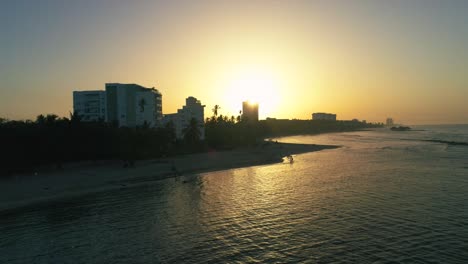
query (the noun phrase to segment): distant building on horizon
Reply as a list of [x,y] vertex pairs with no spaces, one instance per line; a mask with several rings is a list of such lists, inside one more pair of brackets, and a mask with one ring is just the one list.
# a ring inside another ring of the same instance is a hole
[[196,119],[199,127],[200,137],[201,141],[205,139],[204,114],[204,109],[205,105],[202,105],[201,101],[197,100],[195,97],[189,96],[191,97],[186,98],[186,104],[180,109],[178,109],[177,113],[168,114],[164,115],[163,124],[168,124],[166,123],[172,122],[174,126],[177,139],[183,139],[184,135],[184,129],[188,127],[192,118]]
[[336,114],[326,113],[313,113],[312,115],[312,119],[315,120],[329,120],[336,121]]
[[106,122],[116,122],[119,127],[132,127],[146,125],[153,127],[160,125],[162,120],[162,95],[156,88],[148,88],[135,84],[107,83],[105,85],[107,101]]
[[73,91],[73,103],[74,113],[79,115],[82,121],[86,122],[97,121],[103,121],[116,123],[120,127],[133,127],[147,125],[150,127],[155,127],[160,125],[162,120],[162,95],[156,88],[148,88],[135,84],[105,83],[105,91]]
[[105,121],[106,117],[106,95],[105,91],[94,90],[92,91],[73,91],[73,111],[74,115],[78,115],[82,121],[86,122],[90,122]]
[[264,120],[269,121],[289,121],[289,119],[281,119],[270,117],[268,117]]
[[251,103],[247,101],[243,101],[245,102],[242,102],[242,119],[247,121],[248,122],[258,122],[259,118],[259,113],[258,111],[259,107],[258,103]]
[[394,121],[392,117],[391,119],[390,117],[386,119],[386,126],[393,126],[394,125]]

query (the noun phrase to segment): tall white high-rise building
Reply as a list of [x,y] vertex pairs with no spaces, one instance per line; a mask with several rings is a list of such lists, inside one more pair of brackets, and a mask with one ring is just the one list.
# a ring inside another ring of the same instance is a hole
[[204,109],[205,105],[202,105],[201,102],[194,97],[187,97],[186,100],[186,105],[181,108],[183,109],[178,109],[177,113],[170,114],[164,115],[164,123],[173,122],[175,129],[177,139],[182,139],[184,136],[184,131],[189,125],[192,118],[196,119],[198,124],[200,135],[200,139],[203,140],[205,139],[204,118]]
[[106,117],[106,95],[105,91],[73,91],[73,108],[74,114],[79,116],[82,121],[86,122],[101,121],[105,121]]
[[119,127],[132,127],[146,125],[153,127],[160,125],[162,118],[162,95],[156,88],[148,88],[135,84],[106,83],[107,112],[106,119],[109,122],[113,122],[117,123]]

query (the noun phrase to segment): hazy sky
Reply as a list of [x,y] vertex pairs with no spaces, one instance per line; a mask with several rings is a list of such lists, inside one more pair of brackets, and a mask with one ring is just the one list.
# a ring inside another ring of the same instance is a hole
[[205,115],[211,115],[211,108],[218,103],[221,107],[221,114],[236,114],[241,108],[241,100],[250,99],[260,101],[260,117],[296,118],[309,119],[312,112],[334,112],[340,120],[356,118],[383,122],[388,116],[406,124],[468,123],[468,1],[194,1],[169,1],[29,0],[1,0],[0,6],[0,116],[16,119],[33,118],[40,113],[55,113],[65,117],[72,108],[72,91],[104,89],[105,82],[135,83],[157,88],[163,93],[163,113],[174,112],[184,104],[186,96],[195,96],[207,105]]

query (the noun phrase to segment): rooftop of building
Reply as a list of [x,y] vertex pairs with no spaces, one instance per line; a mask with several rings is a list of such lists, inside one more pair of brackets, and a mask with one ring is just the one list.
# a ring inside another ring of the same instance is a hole
[[317,113],[312,113],[315,114],[329,115],[337,115],[332,113],[319,112],[315,112]]
[[73,93],[93,93],[102,92],[106,92],[102,90],[81,90],[79,91],[73,91]]
[[140,84],[130,83],[105,83],[105,86],[133,86],[141,90],[150,90],[155,92],[159,94],[162,94],[154,87],[149,88],[139,85]]

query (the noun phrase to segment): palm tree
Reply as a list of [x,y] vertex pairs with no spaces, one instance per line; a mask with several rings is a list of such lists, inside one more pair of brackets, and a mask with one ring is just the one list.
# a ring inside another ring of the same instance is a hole
[[222,108],[218,105],[215,105],[213,109],[212,110],[215,117],[219,114],[218,113],[219,109],[220,109]]
[[81,121],[81,117],[78,113],[78,112],[73,111],[75,112],[70,112],[70,123],[73,124],[79,124]]
[[239,110],[239,115],[237,117],[237,122],[240,122],[241,121],[242,111],[243,110]]
[[167,123],[166,124],[164,128],[164,134],[166,138],[168,143],[173,143],[177,139],[176,137],[175,126],[172,120]]
[[184,139],[188,144],[192,145],[199,142],[201,137],[201,134],[199,129],[199,125],[197,119],[193,118],[192,118],[189,123],[189,124],[183,131],[184,135]]
[[42,125],[46,123],[46,117],[42,114],[41,114],[37,116],[36,119],[36,123]]
[[217,122],[219,123],[222,123],[224,121],[224,117],[225,116],[221,115],[217,118]]
[[51,125],[57,122],[59,118],[57,115],[53,114],[47,114],[45,118],[46,123],[49,125]]

